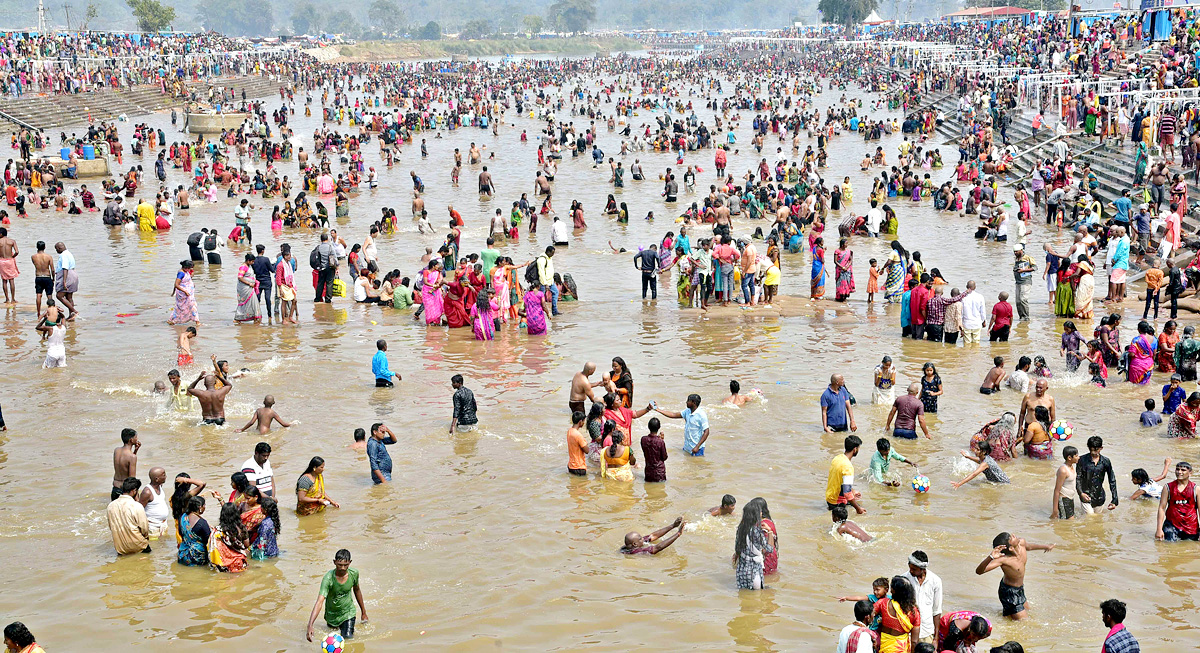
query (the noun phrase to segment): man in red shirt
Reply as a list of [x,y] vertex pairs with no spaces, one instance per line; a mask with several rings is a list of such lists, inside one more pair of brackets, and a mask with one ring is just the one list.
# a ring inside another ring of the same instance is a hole
[[912,336],[914,340],[924,340],[928,301],[933,296],[931,276],[927,273],[922,273],[920,280],[920,284],[910,292],[910,320],[912,327]]
[[989,327],[990,341],[1008,342],[1013,313],[1012,305],[1007,302],[1008,296],[1008,292],[1001,292],[998,297],[998,301],[993,307]]

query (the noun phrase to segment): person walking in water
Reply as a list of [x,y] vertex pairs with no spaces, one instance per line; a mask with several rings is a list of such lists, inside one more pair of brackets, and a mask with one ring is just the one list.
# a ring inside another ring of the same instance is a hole
[[368,617],[359,581],[360,575],[358,570],[351,567],[351,553],[346,549],[341,549],[336,552],[334,560],[334,569],[326,572],[322,579],[318,596],[308,619],[306,638],[311,643],[314,637],[314,624],[322,609],[327,627],[338,629],[343,638],[350,639],[354,637],[356,622],[354,604],[351,600],[351,593],[361,613],[361,623],[368,623]]

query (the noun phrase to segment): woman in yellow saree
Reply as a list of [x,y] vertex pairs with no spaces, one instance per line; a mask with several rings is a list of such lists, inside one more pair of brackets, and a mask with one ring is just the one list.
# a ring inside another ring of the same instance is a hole
[[613,430],[612,435],[612,445],[602,450],[601,463],[601,476],[612,480],[633,482],[632,467],[636,466],[636,459],[631,448],[623,444],[625,435],[619,430]]
[[917,608],[915,590],[909,581],[897,575],[891,582],[891,598],[877,601],[874,608],[874,615],[880,618],[878,653],[910,653],[919,631],[920,621],[920,614]]
[[331,500],[325,492],[323,473],[325,462],[320,456],[313,456],[305,472],[298,478],[296,486],[297,500],[297,513],[301,516],[305,516],[315,514],[324,510],[326,506],[341,507],[337,503]]

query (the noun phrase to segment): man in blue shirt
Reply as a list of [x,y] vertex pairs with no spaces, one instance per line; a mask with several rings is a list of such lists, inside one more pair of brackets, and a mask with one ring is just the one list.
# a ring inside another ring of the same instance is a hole
[[831,376],[829,385],[820,398],[822,424],[824,432],[833,432],[856,431],[857,429],[852,410],[849,393],[844,386],[844,377],[840,374],[835,374]]
[[1114,221],[1122,226],[1128,227],[1130,222],[1131,202],[1129,189],[1122,190],[1122,196],[1109,205],[1115,212]]
[[369,460],[371,478],[375,484],[391,482],[392,460],[386,448],[386,444],[395,444],[397,440],[393,432],[387,427],[381,423],[374,423],[371,428],[371,438],[367,443],[367,453]]
[[683,411],[677,412],[659,408],[655,404],[654,409],[660,414],[668,418],[684,420],[684,440],[683,449],[688,455],[697,456],[705,456],[704,444],[710,434],[709,421],[705,412],[699,408],[702,398],[697,394],[689,394],[686,403],[686,407]]
[[912,289],[918,285],[917,279],[910,279],[908,287],[901,296],[901,310],[900,321],[902,329],[902,337],[910,337],[912,333],[911,308],[910,303]]
[[387,348],[387,344],[386,340],[380,339],[376,342],[378,351],[375,354],[372,360],[372,370],[374,374],[376,382],[376,387],[394,387],[393,378],[398,381],[402,380],[401,376],[390,371],[386,354]]

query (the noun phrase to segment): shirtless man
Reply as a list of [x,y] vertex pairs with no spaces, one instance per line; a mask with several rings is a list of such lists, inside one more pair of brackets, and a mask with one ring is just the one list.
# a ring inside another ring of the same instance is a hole
[[[216,388],[217,379],[215,374],[207,371],[201,371],[200,375],[188,388],[188,394],[196,397],[200,404],[204,424],[224,425],[225,421],[224,407],[225,399],[233,386],[227,382],[221,388]],[[203,380],[206,387],[202,390],[196,387]]]
[[1004,360],[1002,356],[996,356],[994,359],[994,366],[987,374],[979,390],[981,394],[989,395],[1000,391],[1000,389],[1008,374],[1004,370]]
[[275,401],[273,395],[267,395],[263,401],[263,406],[257,409],[254,415],[244,426],[236,431],[240,433],[245,431],[257,422],[259,435],[269,433],[273,421],[277,421],[282,428],[287,428],[294,424],[284,421],[276,412],[273,408]]
[[1055,544],[1045,545],[1034,544],[1003,531],[993,539],[993,551],[976,567],[976,575],[982,575],[997,568],[1002,568],[1003,577],[999,586],[999,598],[1002,605],[1004,616],[1017,620],[1023,620],[1027,615],[1027,603],[1024,590],[1024,580],[1028,551],[1048,551],[1054,550]]
[[710,508],[708,512],[712,516],[719,516],[733,514],[736,507],[736,498],[729,494],[725,494],[722,498],[721,504],[716,507]]
[[36,310],[39,315],[41,314],[42,298],[43,293],[49,301],[53,296],[54,286],[53,258],[45,252],[45,241],[37,241],[37,252],[30,258],[35,270],[35,294]]
[[550,182],[543,173],[539,171],[535,181],[535,196],[545,195],[549,195],[551,192]]
[[126,428],[121,431],[122,445],[113,451],[113,461],[114,471],[110,501],[115,501],[122,493],[122,486],[126,478],[136,477],[137,454],[141,445],[136,431],[131,428]]
[[16,260],[19,251],[15,240],[9,237],[6,228],[0,226],[0,278],[4,296],[4,304],[17,304],[15,282],[19,272]]
[[589,361],[584,364],[583,371],[575,373],[571,383],[569,406],[571,411],[585,412],[584,398],[596,403],[592,388],[602,385],[604,381],[590,382],[590,375],[596,371],[596,364]]
[[1056,418],[1055,402],[1053,397],[1048,394],[1048,381],[1042,377],[1036,382],[1034,390],[1023,396],[1019,417],[1017,434],[1024,434],[1024,426],[1035,421],[1035,409],[1039,406],[1044,406],[1048,411],[1052,423]]
[[421,196],[419,191],[413,191],[413,198],[411,206],[412,214],[414,218],[419,220],[427,215],[425,208],[425,201]]
[[731,392],[730,396],[724,399],[723,403],[735,405],[740,407],[751,400],[751,396],[740,394],[740,383],[736,380],[731,380],[729,386]]
[[[671,545],[681,534],[685,522],[682,517],[678,517],[671,525],[662,528],[646,536],[633,532],[626,534],[623,546],[619,552],[630,555],[643,554],[657,554]],[[667,533],[675,529],[679,529],[673,534],[664,538]]]
[[473,165],[479,163],[481,159],[481,153],[479,149],[476,144],[472,141],[469,151],[469,163]]
[[487,166],[483,166],[482,170],[479,175],[478,182],[480,194],[490,197],[495,193],[495,189],[491,174],[487,169]]

